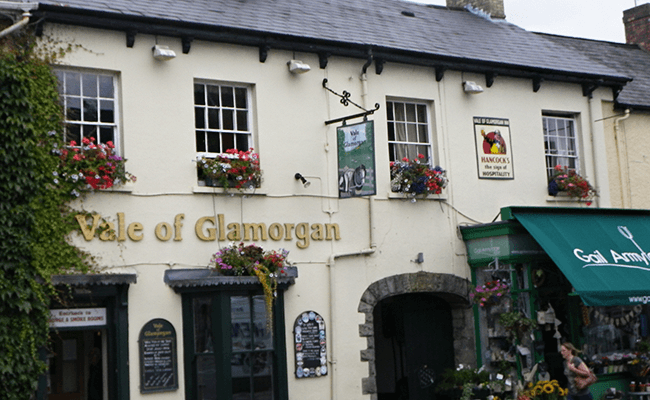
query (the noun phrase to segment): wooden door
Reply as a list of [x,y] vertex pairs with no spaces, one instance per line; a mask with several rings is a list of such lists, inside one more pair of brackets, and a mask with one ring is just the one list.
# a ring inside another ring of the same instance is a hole
[[85,353],[83,331],[69,331],[65,332],[51,332],[53,355],[49,360],[50,391],[48,397],[49,400],[80,400],[84,399],[85,366]]

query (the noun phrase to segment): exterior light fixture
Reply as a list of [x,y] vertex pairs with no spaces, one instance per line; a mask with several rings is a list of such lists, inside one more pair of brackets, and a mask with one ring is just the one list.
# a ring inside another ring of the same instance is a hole
[[301,173],[296,173],[294,176],[296,180],[300,180],[305,188],[309,187],[310,186],[310,182],[306,180],[307,179],[300,174]]
[[483,92],[484,91],[483,87],[482,87],[475,82],[473,81],[464,81],[463,84],[463,89],[465,93],[472,94],[478,94]]
[[165,61],[170,60],[176,57],[176,53],[172,50],[170,50],[168,46],[156,45],[152,48],[153,53],[153,57],[157,60],[161,61]]
[[309,65],[298,60],[293,60],[293,59],[287,62],[289,71],[294,74],[300,74],[308,72],[311,69]]

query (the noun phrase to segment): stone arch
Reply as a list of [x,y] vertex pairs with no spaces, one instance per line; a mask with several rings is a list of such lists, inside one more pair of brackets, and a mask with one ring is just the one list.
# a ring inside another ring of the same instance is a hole
[[424,293],[434,294],[444,300],[450,305],[452,310],[455,360],[457,364],[466,364],[475,365],[476,361],[473,314],[468,297],[470,282],[455,275],[425,272],[419,272],[391,276],[384,278],[371,284],[362,295],[357,312],[365,314],[365,322],[359,326],[359,335],[367,339],[367,348],[361,351],[361,361],[368,362],[369,376],[362,379],[362,393],[371,395],[371,400],[377,400],[376,370],[375,363],[375,345],[373,313],[375,306],[383,299],[401,294]]

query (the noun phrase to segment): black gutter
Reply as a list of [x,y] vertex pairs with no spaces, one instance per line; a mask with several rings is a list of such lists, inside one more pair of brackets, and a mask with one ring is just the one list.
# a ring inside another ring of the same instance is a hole
[[623,76],[590,74],[464,58],[438,55],[366,44],[358,44],[295,36],[236,28],[137,16],[48,5],[40,5],[32,18],[41,25],[45,22],[121,31],[130,36],[131,44],[137,34],[157,35],[182,38],[185,45],[193,40],[200,40],[256,47],[260,48],[260,52],[270,49],[285,50],[345,57],[367,60],[370,50],[375,61],[401,63],[435,68],[440,71],[450,70],[532,79],[537,81],[544,80],[610,87],[616,91],[633,79]]

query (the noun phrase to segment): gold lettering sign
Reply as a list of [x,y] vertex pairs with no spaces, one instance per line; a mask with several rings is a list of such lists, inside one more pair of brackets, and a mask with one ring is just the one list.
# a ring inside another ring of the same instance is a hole
[[[200,217],[194,224],[195,235],[199,240],[208,242],[217,241],[289,241],[296,240],[296,246],[301,249],[309,248],[310,241],[337,241],[341,238],[339,225],[335,223],[311,223],[306,222],[292,223],[244,223],[234,222],[226,223],[224,214]],[[140,241],[145,237],[145,227],[139,222],[127,222],[126,214],[117,212],[117,223],[104,219],[98,214],[76,214],[75,218],[79,225],[80,231],[86,241],[91,241],[96,237],[102,241],[124,241],[128,239],[135,242]],[[182,234],[184,214],[175,215],[173,223],[162,221],[155,225],[153,232],[155,237],[162,242],[166,242],[172,239],[176,241],[183,241]]]

